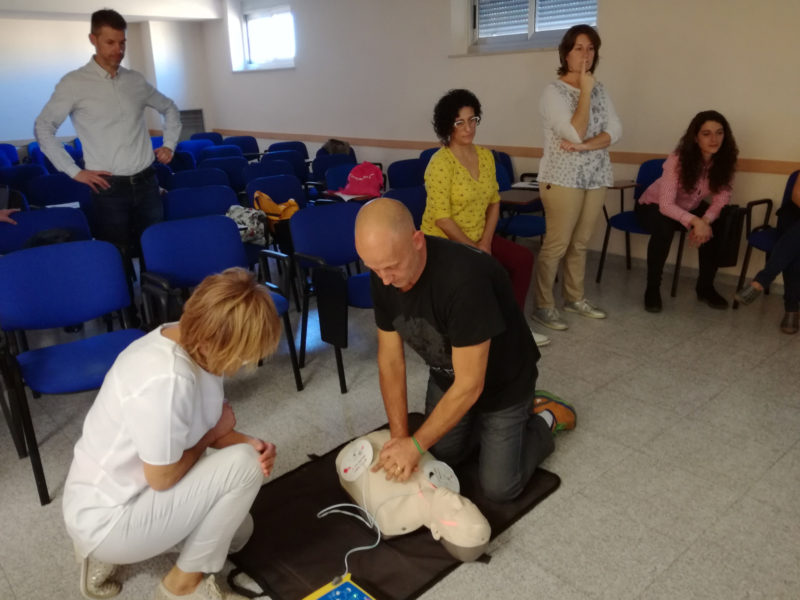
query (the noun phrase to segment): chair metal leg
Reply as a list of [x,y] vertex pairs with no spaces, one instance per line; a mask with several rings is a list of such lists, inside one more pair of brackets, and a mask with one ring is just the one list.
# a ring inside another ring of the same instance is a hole
[[[752,251],[752,247],[748,244],[743,260],[742,270],[741,270],[739,279],[737,283],[736,292],[743,288]],[[739,305],[738,301],[734,299],[732,306],[733,309],[738,309]]]
[[299,361],[298,363],[301,368],[305,366],[305,357],[307,332],[310,290],[304,290],[301,318],[301,336],[299,357]]
[[47,487],[45,476],[38,448],[38,443],[36,439],[29,408],[25,394],[25,390],[20,376],[18,372],[14,378],[13,391],[9,394],[12,405],[12,412],[16,412],[20,415],[22,427],[28,451],[41,505],[46,505],[51,501]]
[[677,254],[673,279],[671,291],[671,297],[675,297],[676,295],[681,265],[683,251],[685,239],[685,230],[683,230],[680,235]]
[[7,356],[0,356],[0,379],[7,393],[9,401],[7,403],[3,394],[0,394],[0,405],[10,431],[19,459],[27,457],[27,451],[25,446],[24,435],[20,418],[11,401],[11,377],[7,364]]
[[605,233],[604,240],[600,260],[596,277],[596,283],[600,283],[602,274],[606,257],[610,234],[611,226],[607,225]]
[[287,309],[287,311],[283,316],[284,328],[289,349],[290,357],[296,383],[296,387],[298,391],[303,390],[304,386],[302,380],[292,332],[292,327]]
[[335,354],[340,385],[340,390],[342,394],[347,393],[347,387],[346,383],[343,363],[343,359],[341,349],[339,346],[334,346]]
[[630,233],[627,231],[625,231],[626,258],[627,270],[631,270],[631,252]]

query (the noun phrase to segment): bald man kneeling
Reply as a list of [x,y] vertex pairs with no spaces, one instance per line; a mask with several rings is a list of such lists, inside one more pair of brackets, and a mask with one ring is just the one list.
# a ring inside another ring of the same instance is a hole
[[[540,462],[554,450],[553,432],[575,427],[575,413],[570,405],[554,397],[534,399],[539,353],[523,314],[516,303],[508,274],[491,256],[469,246],[423,234],[414,227],[412,216],[402,203],[385,197],[368,202],[359,212],[355,232],[357,250],[365,265],[372,270],[371,287],[378,333],[378,362],[381,391],[392,437],[383,446],[373,470],[384,470],[387,478],[405,482],[415,470],[422,455],[429,449],[441,460],[453,466],[464,459],[479,444],[479,479],[486,497],[496,501],[509,501],[520,494]],[[426,421],[412,434],[409,430],[404,341],[422,357],[430,369],[425,404]]]

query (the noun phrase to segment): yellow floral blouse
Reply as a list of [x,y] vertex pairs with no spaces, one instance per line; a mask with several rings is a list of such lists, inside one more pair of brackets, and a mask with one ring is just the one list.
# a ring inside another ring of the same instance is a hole
[[479,179],[475,180],[447,147],[443,147],[432,156],[425,172],[425,183],[427,194],[427,202],[420,229],[426,234],[446,238],[445,234],[435,223],[438,219],[451,218],[472,241],[477,242],[481,238],[484,229],[487,209],[490,204],[498,203],[500,199],[496,177],[494,158],[490,150],[479,146],[475,146],[478,153],[479,165]]

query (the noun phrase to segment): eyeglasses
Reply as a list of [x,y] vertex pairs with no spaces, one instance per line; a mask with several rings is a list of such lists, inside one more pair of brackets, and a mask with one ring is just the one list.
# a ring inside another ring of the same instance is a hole
[[476,127],[480,124],[481,120],[480,116],[475,115],[466,120],[462,119],[457,119],[454,123],[454,128],[463,128],[468,124],[472,127]]

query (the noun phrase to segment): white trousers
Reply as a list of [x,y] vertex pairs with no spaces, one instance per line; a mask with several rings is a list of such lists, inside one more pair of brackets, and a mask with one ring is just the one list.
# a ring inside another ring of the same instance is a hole
[[97,560],[117,564],[128,564],[142,561],[174,549],[180,549],[176,565],[184,572],[214,573],[222,569],[228,553],[242,548],[252,533],[253,523],[248,512],[264,480],[256,450],[248,444],[238,444],[205,454],[170,490],[158,491],[148,488],[131,503],[108,535],[91,554]]

